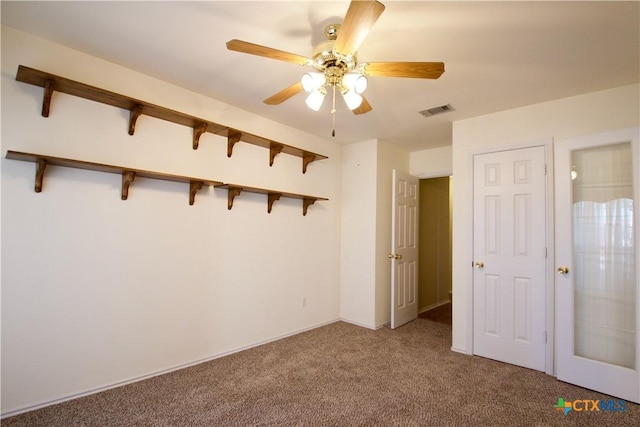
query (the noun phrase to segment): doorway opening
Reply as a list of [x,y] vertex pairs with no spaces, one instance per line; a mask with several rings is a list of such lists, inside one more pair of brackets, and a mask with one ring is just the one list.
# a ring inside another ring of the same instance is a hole
[[420,179],[420,190],[418,253],[418,296],[419,304],[418,309],[419,317],[451,325],[452,317],[452,231],[451,176]]

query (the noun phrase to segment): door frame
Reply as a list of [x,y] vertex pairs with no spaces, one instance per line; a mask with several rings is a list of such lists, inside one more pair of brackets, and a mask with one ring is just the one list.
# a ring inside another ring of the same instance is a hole
[[[546,282],[545,293],[545,326],[546,332],[545,357],[545,374],[555,375],[555,285],[554,264],[555,260],[554,247],[554,196],[553,137],[544,138],[508,144],[484,147],[480,149],[470,150],[467,157],[471,170],[473,170],[473,160],[476,155],[543,146],[545,150],[546,176],[545,190],[546,194],[546,207],[545,218],[547,226],[545,231],[546,247],[546,259],[545,276]],[[473,344],[474,328],[473,298],[468,300],[466,309],[467,323],[468,323],[467,346],[470,350],[470,354],[474,354]],[[467,247],[467,285],[465,290],[467,295],[473,295],[473,268],[471,264],[473,259],[473,243]],[[468,175],[468,200],[473,201],[474,194],[473,173]],[[473,210],[468,226],[473,236]]]

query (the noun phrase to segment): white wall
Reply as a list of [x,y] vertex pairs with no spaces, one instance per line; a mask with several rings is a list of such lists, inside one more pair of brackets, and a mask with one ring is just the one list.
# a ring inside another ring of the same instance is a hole
[[342,189],[342,219],[341,312],[341,318],[346,321],[373,329],[381,327],[390,321],[391,290],[390,285],[391,271],[388,256],[391,246],[391,216],[392,172],[394,168],[406,172],[409,166],[409,153],[382,141],[374,140],[346,145],[343,150]]
[[452,175],[453,165],[453,148],[451,145],[418,151],[410,153],[410,174],[422,178],[432,178]]
[[547,138],[560,139],[640,125],[640,86],[636,84],[548,102],[455,122],[453,127],[453,291],[455,302],[453,309],[453,350],[465,353],[472,353],[472,325],[471,321],[472,273],[470,266],[472,258],[472,156],[474,152],[490,148],[498,150],[508,145]]
[[[114,64],[2,27],[2,161],[2,411],[5,415],[221,355],[339,319],[340,277],[341,148],[334,144]],[[232,158],[226,158],[226,139],[210,134],[203,135],[197,152],[191,149],[192,129],[145,116],[139,118],[134,137],[127,134],[129,111],[54,92],[49,119],[40,116],[43,88],[14,81],[19,63],[326,155],[329,159],[312,163],[303,176],[300,158],[281,154],[269,168],[267,150],[247,144],[236,144]],[[197,194],[194,206],[188,206],[188,185],[139,178],[131,185],[128,201],[120,200],[120,175],[57,167],[46,168],[43,193],[33,192],[35,164],[5,159],[7,149],[124,166],[325,197],[331,200],[313,204],[303,218],[300,200],[285,199],[275,202],[272,213],[267,215],[266,196],[242,193],[228,212],[226,190],[205,189]]]
[[340,315],[342,319],[348,322],[371,328],[375,327],[375,264],[376,202],[377,140],[358,143],[343,146],[342,184],[341,261],[341,302]]

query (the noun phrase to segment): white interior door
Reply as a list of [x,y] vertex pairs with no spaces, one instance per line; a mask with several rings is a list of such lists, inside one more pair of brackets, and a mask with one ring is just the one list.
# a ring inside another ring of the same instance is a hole
[[485,357],[538,370],[545,370],[546,330],[545,326],[546,314],[546,189],[545,148],[541,146],[529,148],[474,155],[474,231],[473,252],[474,256],[473,335],[473,353]]
[[638,206],[638,161],[640,154],[638,139],[638,128],[634,128],[555,142],[554,147],[555,164],[556,266],[558,270],[556,277],[557,373],[558,379],[624,399],[640,403],[640,377],[638,371],[638,322],[637,309],[639,301]]
[[415,177],[393,169],[392,222],[392,251],[389,257],[391,261],[391,280],[392,284],[391,301],[391,329],[396,328],[417,318],[418,310],[417,276],[418,272],[417,262],[418,258],[418,218],[419,180]]

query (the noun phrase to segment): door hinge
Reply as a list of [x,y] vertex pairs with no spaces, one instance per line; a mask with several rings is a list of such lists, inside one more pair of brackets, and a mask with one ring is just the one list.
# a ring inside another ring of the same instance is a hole
[[546,345],[547,342],[547,334],[546,330],[543,334],[543,340]]
[[549,248],[545,247],[545,259],[549,258],[548,257],[548,249]]
[[545,163],[544,168],[544,174],[547,175],[547,166]]

